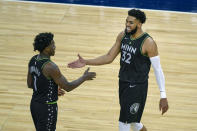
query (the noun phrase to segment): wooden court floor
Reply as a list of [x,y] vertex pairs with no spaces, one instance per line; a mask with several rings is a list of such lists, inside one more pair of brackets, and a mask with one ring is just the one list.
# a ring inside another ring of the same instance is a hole
[[[113,8],[93,7],[69,5],[29,3],[9,1],[1,1],[0,2],[0,131],[35,131],[29,108],[32,90],[27,88],[26,83],[27,65],[30,58],[37,53],[33,51],[32,43],[35,36],[41,32],[52,32],[55,34],[56,50],[56,55],[51,59],[58,64],[62,72],[69,81],[73,80],[79,77],[86,68],[78,69],[71,69],[67,68],[67,63],[76,59],[79,52],[85,58],[92,58],[106,53],[114,43],[118,33],[124,29],[125,20],[127,16],[127,9]],[[144,31],[148,32],[154,39],[158,45],[163,70],[165,75],[167,95],[170,109],[163,117],[158,109],[159,97],[159,92],[154,75],[153,70],[151,69],[149,81],[149,89],[147,101],[144,113],[142,119],[143,124],[145,124],[149,131],[197,131],[197,14],[155,11],[145,10],[148,20],[143,27]],[[66,94],[58,99],[59,110],[57,126],[57,131],[118,131],[119,104],[118,97],[118,83],[119,55],[112,64],[100,66],[91,66],[91,71],[97,72],[97,78],[93,81],[88,81],[75,90]]]

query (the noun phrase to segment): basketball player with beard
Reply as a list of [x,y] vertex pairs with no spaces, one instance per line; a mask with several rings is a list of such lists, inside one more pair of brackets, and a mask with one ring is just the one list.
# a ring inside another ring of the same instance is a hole
[[159,86],[161,99],[160,97],[159,109],[162,111],[162,116],[168,109],[168,103],[165,90],[165,81],[163,72],[160,63],[160,58],[158,54],[157,46],[155,42],[150,35],[142,30],[142,24],[144,24],[146,20],[146,16],[144,12],[140,10],[134,9],[128,10],[128,15],[126,19],[126,28],[124,31],[120,32],[117,38],[115,43],[112,47],[107,54],[101,56],[94,59],[85,59],[78,55],[79,59],[68,64],[68,67],[73,68],[80,68],[86,65],[102,65],[111,63],[116,57],[121,52],[120,62],[119,79],[119,100],[120,106],[119,127],[119,131],[128,131],[132,128],[133,131],[147,131],[146,127],[140,122],[143,112],[145,105],[147,95],[148,87],[148,77],[150,69],[151,63],[154,70],[158,86]]

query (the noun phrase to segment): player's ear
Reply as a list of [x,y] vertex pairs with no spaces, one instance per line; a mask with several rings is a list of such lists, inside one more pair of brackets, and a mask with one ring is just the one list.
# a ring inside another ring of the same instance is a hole
[[142,24],[138,19],[137,24],[138,28],[141,28],[142,26]]

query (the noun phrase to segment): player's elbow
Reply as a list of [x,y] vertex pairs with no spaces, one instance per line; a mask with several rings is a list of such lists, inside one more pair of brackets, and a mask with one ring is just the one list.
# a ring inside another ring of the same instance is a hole
[[28,88],[33,89],[30,82],[27,81],[27,86]]
[[113,62],[113,59],[108,59],[110,60],[106,61],[106,64],[109,64]]
[[33,89],[32,87],[28,85],[28,88]]

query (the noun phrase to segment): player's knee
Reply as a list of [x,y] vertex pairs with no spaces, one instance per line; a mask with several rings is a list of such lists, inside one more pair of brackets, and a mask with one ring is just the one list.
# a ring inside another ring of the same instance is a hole
[[131,123],[131,129],[134,131],[147,131],[142,129],[145,129],[143,128],[143,124],[141,123]]
[[147,131],[146,127],[142,125],[144,124],[140,123],[124,123],[119,121],[119,131],[130,131],[130,127],[133,131]]
[[130,131],[131,124],[124,123],[119,121],[119,131]]

